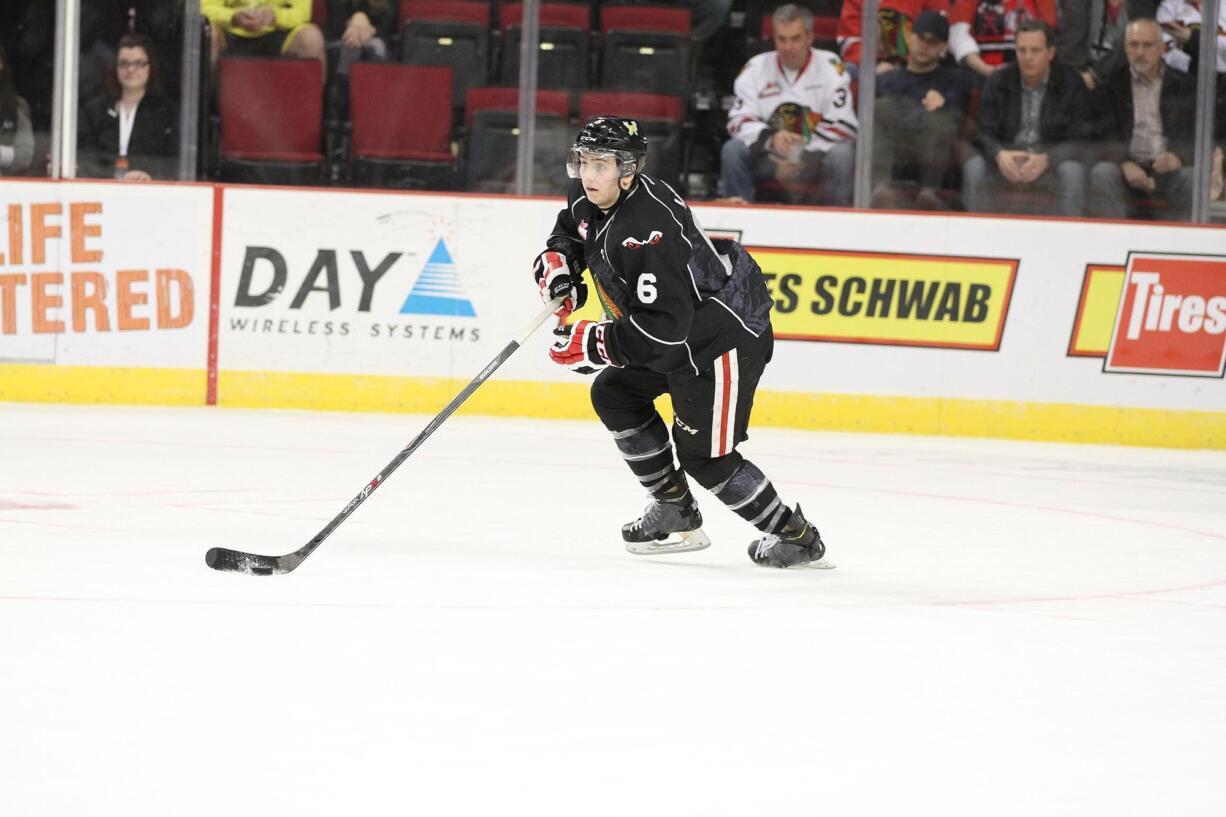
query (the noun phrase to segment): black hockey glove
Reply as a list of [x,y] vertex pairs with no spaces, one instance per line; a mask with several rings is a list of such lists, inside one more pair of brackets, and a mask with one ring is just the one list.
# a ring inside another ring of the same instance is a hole
[[578,268],[579,264],[558,251],[548,250],[539,255],[534,263],[534,277],[539,287],[542,301],[547,304],[559,297],[565,297],[563,304],[555,313],[560,319],[564,319],[572,312],[581,308],[587,301],[587,287],[582,278],[582,270]]
[[554,362],[582,374],[594,374],[612,363],[605,346],[605,331],[612,323],[608,321],[600,322],[588,320],[579,320],[575,324],[558,329],[559,334],[565,330],[549,349],[549,355]]

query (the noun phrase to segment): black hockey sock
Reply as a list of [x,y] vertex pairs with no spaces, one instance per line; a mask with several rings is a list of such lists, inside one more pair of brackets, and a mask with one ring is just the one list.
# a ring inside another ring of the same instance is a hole
[[729,478],[712,488],[712,492],[732,510],[763,533],[779,533],[791,518],[792,512],[780,499],[770,480],[752,463],[745,460]]
[[613,432],[615,442],[627,464],[643,486],[653,496],[660,499],[682,496],[688,489],[684,477],[675,467],[671,439],[662,418],[657,414],[637,428]]

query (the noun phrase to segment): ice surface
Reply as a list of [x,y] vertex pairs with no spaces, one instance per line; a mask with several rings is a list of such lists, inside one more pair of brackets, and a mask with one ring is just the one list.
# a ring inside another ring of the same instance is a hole
[[292,412],[0,404],[0,816],[195,815],[665,815],[787,817],[794,815],[1180,815],[1226,815],[1226,453],[755,430],[743,449],[821,529],[837,571],[756,568],[744,552],[754,531],[700,490],[711,549],[655,559],[626,555],[618,531],[646,502],[598,424],[453,417],[294,574],[271,577],[220,574],[205,567],[204,552],[215,545],[280,555],[304,545],[427,422],[427,417]]

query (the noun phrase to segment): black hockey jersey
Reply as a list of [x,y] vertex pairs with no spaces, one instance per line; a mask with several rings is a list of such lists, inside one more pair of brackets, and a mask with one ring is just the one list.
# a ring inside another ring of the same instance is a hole
[[587,199],[580,181],[573,180],[568,191],[568,207],[561,212],[546,245],[589,268],[603,308],[613,322],[604,336],[607,350],[617,365],[643,365],[664,374],[690,368],[695,374],[744,340],[746,331],[755,337],[770,330],[769,312],[773,303],[759,266],[735,240],[710,240],[680,196],[667,184],[640,173],[634,185],[605,213]]

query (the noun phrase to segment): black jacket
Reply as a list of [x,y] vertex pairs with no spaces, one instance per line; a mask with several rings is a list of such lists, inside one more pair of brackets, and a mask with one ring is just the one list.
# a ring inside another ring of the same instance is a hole
[[[1120,67],[1127,64],[1122,35],[1111,50],[1096,57],[1092,37],[1096,29],[1107,26],[1106,0],[1065,0],[1061,5],[1060,24],[1056,31],[1055,42],[1057,49],[1057,59],[1078,71],[1089,70],[1094,76],[1096,84],[1100,84]],[[1150,0],[1125,0],[1120,13],[1124,19],[1119,21],[1121,29],[1129,21],[1154,16],[1158,4]]]
[[[147,93],[138,106],[128,147],[128,165],[130,170],[143,170],[156,179],[173,179],[177,177],[178,132],[179,118],[177,103],[167,98]],[[83,107],[78,127],[78,159],[81,177],[105,178],[114,176],[119,146],[119,120],[116,100],[96,96]]]
[[590,270],[603,308],[614,321],[605,336],[607,352],[616,365],[640,365],[665,374],[688,369],[697,374],[721,355],[753,336],[770,331],[769,312],[773,304],[762,272],[750,255],[733,240],[710,241],[688,206],[669,185],[644,175],[605,213],[588,200],[578,179],[568,189],[568,207],[562,210],[546,245]]
[[[1040,113],[1040,128],[1041,152],[1047,153],[1053,166],[1064,160],[1080,158],[1083,148],[1093,132],[1090,110],[1090,98],[1084,83],[1076,71],[1058,62],[1052,62]],[[974,143],[987,159],[994,160],[1000,150],[1013,148],[1013,141],[1021,125],[1022,89],[1019,67],[1015,62],[990,74],[984,85],[977,115],[977,128]]]
[[[1134,112],[1130,68],[1126,66],[1112,75],[1106,84],[1099,86],[1094,96],[1095,115],[1103,159],[1120,162],[1128,158],[1134,127]],[[1164,135],[1168,142],[1168,150],[1177,155],[1185,166],[1191,166],[1193,159],[1195,112],[1195,80],[1191,77],[1164,67],[1162,69],[1162,84],[1159,103],[1159,111]]]

